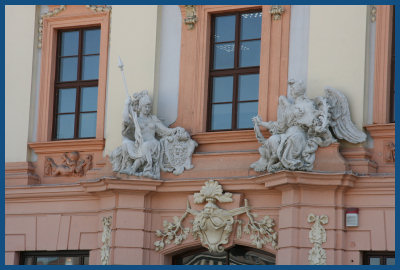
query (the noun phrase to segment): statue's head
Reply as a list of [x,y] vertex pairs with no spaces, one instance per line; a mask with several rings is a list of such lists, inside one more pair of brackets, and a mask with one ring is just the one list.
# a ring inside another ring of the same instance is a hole
[[71,152],[70,155],[69,154],[71,160],[74,161],[78,161],[79,159],[79,152],[73,151],[75,152]]
[[296,98],[304,95],[306,91],[305,85],[304,84],[302,80],[297,81],[293,79],[290,79],[288,82],[289,89],[288,93],[290,97],[295,99]]
[[151,113],[152,107],[152,103],[151,99],[149,95],[144,95],[140,98],[139,103],[139,111],[145,115],[149,115]]

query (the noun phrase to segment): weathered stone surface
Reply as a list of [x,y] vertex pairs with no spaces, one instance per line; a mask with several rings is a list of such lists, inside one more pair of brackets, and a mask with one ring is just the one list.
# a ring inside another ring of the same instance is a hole
[[[318,97],[314,99],[309,99],[305,94],[306,90],[302,81],[289,80],[288,97],[280,96],[279,100],[277,121],[263,122],[259,116],[253,118],[254,128],[257,138],[262,145],[259,150],[261,156],[259,160],[249,166],[256,171],[261,171],[276,172],[282,170],[299,170],[308,171],[312,170],[315,159],[315,153],[318,147],[325,147],[337,141],[331,132],[332,130],[336,138],[346,140],[352,143],[359,143],[365,141],[367,135],[356,128],[351,120],[348,102],[346,97],[339,91],[335,89],[327,87],[325,97]],[[260,131],[260,126],[267,128],[271,132],[271,137],[265,139]]]

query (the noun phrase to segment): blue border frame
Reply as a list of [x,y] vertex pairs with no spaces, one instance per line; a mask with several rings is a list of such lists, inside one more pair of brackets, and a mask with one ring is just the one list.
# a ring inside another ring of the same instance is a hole
[[[367,5],[394,5],[396,1],[385,0],[375,1],[351,1],[345,0],[325,1],[284,0],[276,1],[233,0],[229,1],[225,0],[215,1],[197,1],[193,0],[189,1],[143,0],[126,1],[120,0],[99,1],[87,0],[89,1],[73,0],[63,1],[69,4],[112,4],[116,5],[129,4],[153,5],[158,4],[182,4],[183,1],[186,4],[275,4],[279,1],[279,4],[306,5]],[[118,266],[114,265],[110,266],[46,266],[40,268],[53,269],[103,269],[108,268],[125,270],[130,269],[195,269],[199,268],[204,269],[229,269],[226,267],[230,267],[253,269],[267,268],[276,269],[317,269],[321,268],[328,269],[374,269],[378,268],[391,269],[396,269],[400,264],[399,253],[396,259],[396,266],[377,266],[355,265],[347,265],[343,266],[339,265],[315,266],[305,265],[295,265],[287,266],[283,265],[265,266],[178,266],[174,265],[162,266],[152,265],[144,266],[140,265],[134,266]],[[60,4],[60,1],[42,1],[44,0],[28,1],[24,0],[8,1],[3,0],[0,4],[1,13],[5,19],[5,5],[9,5],[56,4]],[[3,154],[1,157],[1,169],[3,173],[3,180],[1,184],[2,191],[1,196],[3,206],[2,211],[3,217],[5,212],[4,199],[4,183],[5,151],[4,144],[1,144],[1,150]],[[396,31],[395,36],[395,55],[399,55],[399,47],[398,45],[400,29],[399,15],[396,15],[395,26]],[[0,258],[0,265],[5,267],[2,269],[31,269],[36,266],[16,266],[4,265],[5,259],[4,255]],[[0,98],[0,105],[5,108],[5,73],[2,72],[3,95]],[[396,215],[395,222],[400,225],[400,218],[398,209],[399,205],[399,198],[398,192],[396,192]],[[400,64],[397,60],[395,63],[395,81],[399,83],[400,77]],[[4,52],[5,27],[1,27],[2,36],[1,48]],[[2,232],[1,237],[2,242],[1,249],[3,255],[5,250],[5,234]],[[400,245],[400,237],[398,232],[396,235],[396,253],[398,253]],[[3,131],[1,134],[5,140],[4,126],[5,118],[5,112],[3,110],[4,116],[1,118]],[[399,105],[400,95],[399,90],[395,92],[395,102]],[[396,119],[400,119],[400,111],[397,105],[395,112]],[[396,160],[396,167],[395,178],[397,179],[399,174],[398,170],[399,162]],[[396,136],[395,141],[396,145],[400,145],[400,136]],[[396,5],[395,10],[396,14],[400,14],[400,6]],[[4,222],[0,222],[1,231],[5,232]],[[396,181],[395,187],[399,192],[400,182]],[[399,121],[395,123],[395,129],[399,128]],[[2,61],[5,63],[5,55],[1,54]],[[400,150],[396,149],[396,155],[398,156]],[[6,69],[3,64],[1,69]],[[6,24],[3,19],[2,24]]]

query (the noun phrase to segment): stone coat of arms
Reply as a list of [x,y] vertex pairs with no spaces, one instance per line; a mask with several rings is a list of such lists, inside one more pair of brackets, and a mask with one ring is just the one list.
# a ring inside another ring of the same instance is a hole
[[[189,232],[191,231],[194,239],[200,239],[203,246],[208,248],[210,252],[219,253],[224,251],[223,245],[228,243],[235,223],[238,223],[237,228],[236,236],[239,240],[242,235],[242,220],[234,218],[242,214],[246,214],[249,220],[243,230],[245,233],[249,234],[253,244],[258,248],[262,248],[263,244],[271,243],[273,248],[277,248],[277,233],[272,229],[275,225],[273,219],[266,215],[260,222],[254,219],[255,215],[250,212],[250,208],[246,199],[243,207],[227,210],[218,207],[217,202],[224,203],[233,201],[231,193],[227,192],[224,193],[221,186],[217,181],[209,180],[202,188],[200,192],[194,194],[194,203],[199,204],[206,203],[202,211],[191,209],[189,202],[187,204],[187,209],[181,218],[175,217],[173,223],[163,220],[164,231],[156,230],[156,236],[162,239],[154,243],[157,251],[163,249],[165,245],[174,242],[174,244],[180,244],[186,239]],[[190,214],[194,216],[192,229],[186,228],[182,225],[183,220]]]

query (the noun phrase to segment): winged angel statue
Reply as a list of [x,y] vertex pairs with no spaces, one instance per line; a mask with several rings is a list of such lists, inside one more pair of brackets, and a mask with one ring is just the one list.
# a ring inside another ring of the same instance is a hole
[[[318,147],[325,147],[337,141],[333,136],[333,133],[337,139],[343,139],[352,143],[358,143],[366,141],[366,134],[361,131],[355,126],[351,120],[348,102],[344,94],[337,90],[329,87],[325,88],[325,97],[317,97],[313,99],[309,99],[305,94],[306,90],[302,81],[289,80],[288,85],[288,97],[280,96],[279,100],[277,121],[263,122],[259,115],[252,119],[257,139],[262,145],[259,149],[261,156],[259,160],[249,166],[256,171],[267,171],[273,173],[282,170],[299,170],[308,171],[312,170],[315,159],[315,153]],[[271,135],[268,139],[264,138],[260,131],[260,126],[264,127],[270,131]]]

